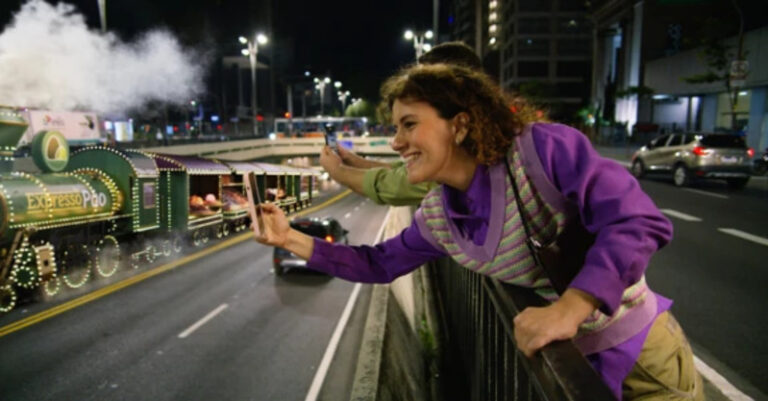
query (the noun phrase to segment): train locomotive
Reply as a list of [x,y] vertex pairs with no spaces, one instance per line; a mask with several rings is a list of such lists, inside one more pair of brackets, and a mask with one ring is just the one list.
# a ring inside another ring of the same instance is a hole
[[28,126],[21,116],[12,108],[0,108],[0,313],[12,310],[22,296],[54,297],[62,288],[78,288],[98,277],[110,277],[122,268],[140,268],[159,258],[181,253],[185,247],[202,247],[212,238],[221,238],[246,229],[250,223],[243,183],[245,175],[251,172],[256,175],[261,198],[275,203],[289,213],[309,206],[316,195],[319,173],[313,170],[254,162],[234,162],[91,145],[71,153],[66,140],[58,131],[44,131],[37,134],[31,144],[31,152],[36,168],[29,171],[13,171],[16,145]]

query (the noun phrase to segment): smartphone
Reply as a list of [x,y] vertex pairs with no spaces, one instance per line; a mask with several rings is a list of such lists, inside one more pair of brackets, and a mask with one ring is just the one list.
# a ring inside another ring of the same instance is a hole
[[330,124],[325,126],[326,133],[325,136],[325,141],[326,145],[330,147],[333,150],[338,153],[338,143],[337,139],[336,134],[333,129],[334,129],[332,125],[331,126]]
[[248,172],[245,177],[245,188],[249,205],[249,211],[252,223],[252,228],[256,237],[260,237],[265,232],[265,228],[260,206],[261,202],[255,175],[253,172]]

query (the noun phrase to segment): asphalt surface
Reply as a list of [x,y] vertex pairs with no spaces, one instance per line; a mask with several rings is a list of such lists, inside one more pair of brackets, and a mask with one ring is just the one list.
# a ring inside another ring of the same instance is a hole
[[[648,282],[653,289],[674,299],[673,311],[685,329],[696,351],[702,350],[700,357],[712,366],[723,365],[768,395],[768,378],[764,366],[768,353],[767,331],[768,327],[768,297],[764,296],[768,280],[768,246],[726,233],[721,229],[732,229],[768,239],[768,201],[762,194],[749,191],[738,193],[727,191],[724,185],[707,184],[695,189],[729,197],[720,198],[676,188],[666,181],[642,180],[642,186],[661,209],[676,211],[701,219],[701,221],[687,221],[668,214],[674,225],[675,233],[672,243],[655,256],[647,272]],[[740,379],[727,372],[734,384],[740,383]]]
[[[0,400],[300,400],[304,398],[354,284],[339,279],[304,271],[290,271],[278,278],[271,271],[272,249],[248,240],[110,294],[0,338]],[[350,244],[373,242],[387,210],[353,194],[312,215],[336,217],[349,232]],[[0,327],[54,305],[35,304],[21,307],[0,319]],[[319,399],[340,399],[336,394],[348,390],[349,384],[340,379],[321,391]],[[354,339],[340,344],[339,364],[354,366]],[[362,308],[367,310],[366,293],[361,293],[359,305],[353,315],[363,320]],[[353,377],[349,372],[339,372],[332,367],[329,377]],[[203,325],[194,325],[208,317]]]
[[[674,300],[672,310],[685,330],[697,356],[743,392],[755,399],[768,399],[768,376],[763,365],[768,358],[768,324],[766,286],[768,281],[768,180],[764,177],[753,177],[745,190],[729,190],[723,181],[705,181],[688,188],[676,188],[668,176],[650,176],[640,179],[641,186],[674,224],[674,237],[671,243],[654,256],[646,273],[649,284],[655,291]],[[624,161],[630,153],[623,149],[599,149],[602,154]]]

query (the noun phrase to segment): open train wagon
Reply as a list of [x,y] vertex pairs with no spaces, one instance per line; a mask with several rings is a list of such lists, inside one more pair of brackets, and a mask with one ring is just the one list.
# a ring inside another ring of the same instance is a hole
[[263,187],[258,180],[259,187],[264,189],[264,193],[262,199],[263,201],[272,202],[284,209],[287,213],[295,210],[298,199],[289,183],[292,183],[296,174],[287,170],[284,166],[254,162],[252,164],[264,171],[264,183]]
[[[161,154],[152,154],[160,172],[160,190],[167,202],[162,208],[162,230],[177,237],[188,237],[195,246],[203,245],[213,236],[220,238],[229,234],[229,222],[225,221],[222,198],[222,185],[230,178],[231,172],[229,167],[216,161],[193,156],[184,156]],[[177,246],[176,239],[173,247]]]
[[244,186],[245,176],[249,173],[253,173],[256,177],[258,190],[263,200],[265,195],[264,186],[266,173],[263,169],[252,163],[244,162],[221,162],[229,167],[231,172],[230,176],[222,177],[222,197],[224,204],[223,210],[225,222],[229,222],[229,229],[233,231],[238,232],[248,227],[250,223],[250,217],[248,213],[247,197]]

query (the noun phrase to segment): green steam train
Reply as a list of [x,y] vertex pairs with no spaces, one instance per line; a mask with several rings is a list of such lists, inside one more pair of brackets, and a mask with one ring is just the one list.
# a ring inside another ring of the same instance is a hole
[[256,174],[261,199],[273,202],[290,212],[307,207],[317,193],[318,171],[254,162],[227,162],[196,157],[154,153],[97,146],[83,148],[71,153],[65,138],[55,131],[39,132],[31,144],[32,159],[37,167],[34,172],[13,171],[16,146],[28,124],[11,108],[0,108],[0,312],[7,312],[14,308],[21,295],[54,296],[64,288],[79,288],[95,277],[112,277],[123,265],[138,268],[159,258],[181,253],[186,246],[201,247],[214,237],[221,238],[246,229],[250,224],[243,182],[247,172]]

